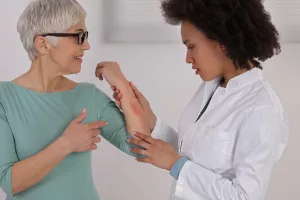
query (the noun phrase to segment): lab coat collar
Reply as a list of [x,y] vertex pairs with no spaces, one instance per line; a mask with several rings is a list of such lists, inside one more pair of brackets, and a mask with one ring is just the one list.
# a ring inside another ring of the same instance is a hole
[[[227,85],[226,89],[233,89],[242,88],[253,83],[263,79],[262,73],[261,69],[257,68],[254,68],[250,70],[231,79],[229,81]],[[218,78],[217,78],[212,81],[212,85],[215,87],[216,86],[220,83],[221,79],[220,77]]]
[[250,70],[233,78],[228,82],[227,87],[229,89],[237,88],[241,88],[263,79],[262,73],[261,69],[257,68],[254,68]]

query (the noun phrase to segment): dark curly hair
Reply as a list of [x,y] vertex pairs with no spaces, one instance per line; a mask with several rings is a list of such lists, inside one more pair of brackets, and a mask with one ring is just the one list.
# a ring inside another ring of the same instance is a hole
[[262,69],[261,63],[258,61],[264,61],[281,52],[281,47],[279,41],[279,35],[274,25],[272,24],[270,15],[265,9],[262,0],[162,0],[161,5],[162,12],[166,22],[172,25],[178,25],[187,20],[200,30],[210,39],[216,41],[225,46],[228,57],[232,60],[236,68],[243,68],[250,69],[249,61],[256,67]]

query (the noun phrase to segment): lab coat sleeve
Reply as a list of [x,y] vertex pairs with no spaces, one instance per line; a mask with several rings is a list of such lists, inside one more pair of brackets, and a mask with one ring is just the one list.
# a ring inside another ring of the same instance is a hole
[[191,161],[187,161],[180,172],[176,187],[175,196],[187,200],[205,199],[218,200],[263,200],[265,196],[270,178],[271,172],[275,163],[281,156],[286,145],[288,133],[288,124],[284,114],[272,108],[264,108],[259,110],[255,110],[248,113],[243,122],[240,128],[238,137],[236,143],[236,148],[234,155],[233,165],[235,176],[234,180],[229,180]]
[[151,135],[153,138],[162,140],[172,145],[176,150],[178,153],[178,133],[170,126],[164,122],[159,118],[157,118],[157,120],[155,128],[153,130]]

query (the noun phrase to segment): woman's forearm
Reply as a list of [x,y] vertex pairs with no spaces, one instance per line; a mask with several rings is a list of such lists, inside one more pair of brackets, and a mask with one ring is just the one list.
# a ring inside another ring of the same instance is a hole
[[68,148],[66,143],[63,138],[59,138],[54,142],[40,152],[33,156],[18,162],[13,165],[12,170],[12,191],[14,195],[23,191],[37,184],[67,156],[72,152]]
[[121,103],[123,112],[124,112],[126,123],[128,133],[139,132],[147,134],[150,134],[150,128],[147,117],[142,108],[130,86],[127,80],[126,79],[121,81],[115,86],[122,92],[122,94]]

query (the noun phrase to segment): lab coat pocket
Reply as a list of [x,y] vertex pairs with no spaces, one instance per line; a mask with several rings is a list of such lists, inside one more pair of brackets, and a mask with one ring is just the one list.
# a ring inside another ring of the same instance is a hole
[[232,152],[230,146],[230,141],[231,143],[230,137],[230,133],[225,131],[219,131],[221,132],[216,132],[212,133],[211,141],[211,145],[213,150],[221,152],[227,155],[231,155]]
[[221,173],[229,169],[232,165],[232,160],[233,148],[234,143],[232,139],[233,131],[224,131],[224,129],[213,127],[206,127],[205,130],[204,136],[198,138],[194,141],[193,150],[193,156],[198,163],[207,168],[217,173]]

